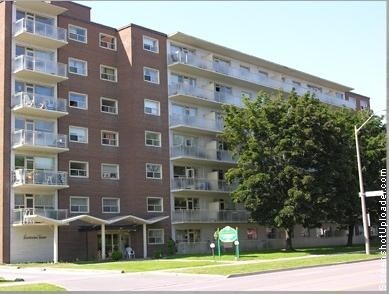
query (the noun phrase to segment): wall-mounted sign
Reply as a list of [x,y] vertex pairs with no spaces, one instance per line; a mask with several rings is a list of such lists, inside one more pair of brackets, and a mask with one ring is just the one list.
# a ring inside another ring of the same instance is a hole
[[26,240],[36,240],[47,239],[47,236],[38,234],[39,235],[30,235],[24,234],[24,235],[23,239]]

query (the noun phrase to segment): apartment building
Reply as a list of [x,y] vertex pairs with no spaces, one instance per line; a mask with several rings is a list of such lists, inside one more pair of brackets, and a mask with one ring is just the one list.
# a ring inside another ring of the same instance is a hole
[[[118,29],[92,22],[89,7],[66,1],[0,1],[0,8],[0,178],[0,262],[48,261],[109,258],[113,251],[122,251],[128,245],[134,249],[137,258],[154,256],[165,249],[169,238],[175,240],[178,252],[206,252],[217,228],[227,225],[238,227],[242,249],[249,249],[282,246],[281,233],[273,228],[266,228],[251,222],[249,213],[240,205],[230,202],[230,192],[235,188],[224,181],[224,173],[236,163],[226,145],[217,136],[223,129],[222,105],[227,103],[242,106],[242,96],[254,97],[259,90],[288,93],[294,88],[300,94],[310,91],[325,103],[357,109],[369,107],[369,98],[352,92],[351,88],[180,33],[171,36],[133,24]],[[345,232],[337,232],[330,226],[309,231],[298,227],[295,245],[331,244],[343,242]],[[325,235],[336,237],[318,238]]]
[[[234,185],[228,185],[224,179],[224,173],[236,163],[225,143],[220,140],[217,135],[223,132],[223,123],[222,104],[230,104],[243,107],[242,97],[254,98],[259,91],[265,91],[273,94],[280,93],[286,94],[294,90],[300,95],[309,92],[314,93],[321,102],[340,107],[346,107],[357,110],[369,107],[369,98],[350,92],[352,88],[283,66],[179,32],[169,36],[167,45],[168,61],[170,146],[171,194],[172,213],[171,217],[173,238],[177,243],[178,252],[183,253],[208,252],[210,243],[214,240],[214,231],[227,225],[238,227],[240,247],[244,249],[283,248],[283,233],[274,228],[269,228],[256,224],[250,220],[250,215],[241,204],[232,203],[229,193],[234,189]],[[338,244],[345,244],[346,231],[337,231],[335,224],[327,224],[320,228],[309,230],[299,226],[295,228],[294,246],[304,246]],[[226,244],[227,249],[233,244]]]
[[0,262],[67,260],[108,257],[115,250],[123,251],[126,244],[133,248],[137,257],[152,256],[164,247],[170,235],[170,198],[167,84],[166,66],[166,35],[134,24],[118,29],[91,22],[89,7],[69,2],[6,1],[0,3],[1,57],[0,65],[1,101],[1,175],[1,227]]

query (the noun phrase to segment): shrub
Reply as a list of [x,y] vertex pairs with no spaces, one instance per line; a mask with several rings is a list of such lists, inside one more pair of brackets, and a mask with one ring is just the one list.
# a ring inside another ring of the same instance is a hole
[[117,261],[121,259],[122,259],[122,253],[119,251],[113,251],[112,254],[112,260]]
[[176,245],[174,241],[175,240],[169,239],[167,243],[167,255],[170,256],[175,255],[176,251]]

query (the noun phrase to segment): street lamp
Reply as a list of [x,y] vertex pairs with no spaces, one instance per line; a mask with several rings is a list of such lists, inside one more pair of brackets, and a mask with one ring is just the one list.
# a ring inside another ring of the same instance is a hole
[[215,244],[214,243],[210,243],[210,245],[209,245],[211,249],[213,258],[215,262],[215,257],[214,252]]
[[370,248],[369,237],[368,226],[367,215],[366,210],[365,195],[363,184],[362,170],[360,157],[359,148],[358,137],[358,133],[362,128],[374,115],[373,113],[358,129],[356,125],[354,126],[355,134],[356,149],[357,157],[358,170],[359,180],[360,191],[359,195],[361,200],[362,214],[363,228],[364,232],[365,246],[365,250],[367,255],[371,254],[370,253]]

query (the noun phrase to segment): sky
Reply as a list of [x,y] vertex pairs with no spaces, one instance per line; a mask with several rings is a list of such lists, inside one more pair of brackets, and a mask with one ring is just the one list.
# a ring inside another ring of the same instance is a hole
[[330,1],[326,2],[316,1],[168,1],[74,1],[92,8],[91,19],[95,22],[118,28],[133,23],[168,34],[179,31],[274,62],[306,72],[354,88],[354,92],[371,97],[371,108],[378,114],[383,114],[386,104],[386,9],[385,2],[361,1]]

